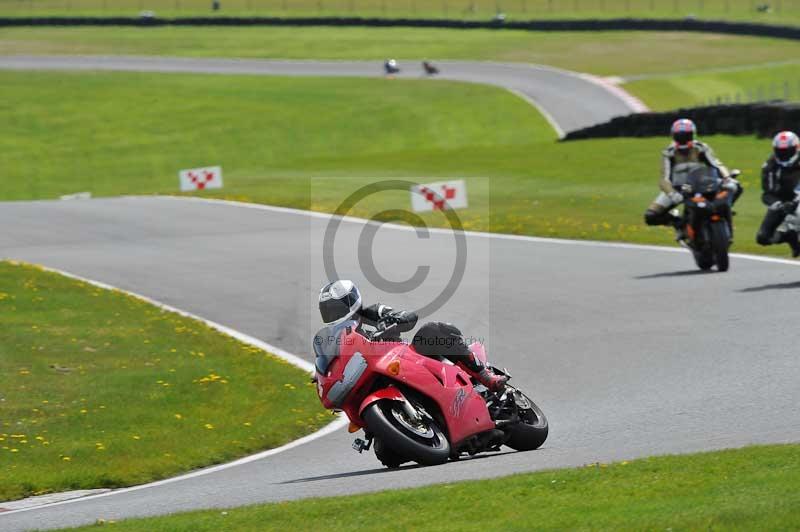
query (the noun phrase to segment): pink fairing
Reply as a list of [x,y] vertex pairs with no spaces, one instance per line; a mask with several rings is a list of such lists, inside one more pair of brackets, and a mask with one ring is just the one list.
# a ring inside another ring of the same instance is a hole
[[[318,369],[315,377],[318,394],[325,408],[342,410],[355,426],[364,427],[365,423],[360,414],[372,403],[382,400],[406,400],[404,390],[412,391],[418,396],[424,396],[438,409],[444,422],[450,444],[457,446],[469,437],[496,428],[485,401],[473,388],[470,376],[461,367],[418,354],[411,346],[398,342],[372,342],[352,328],[347,328],[335,339],[338,343],[338,353],[324,369],[324,374]],[[485,362],[486,357],[483,347],[477,343],[472,346],[474,354]]]
[[483,344],[479,342],[473,342],[469,347],[470,351],[474,354],[475,357],[483,363],[484,366],[488,364],[487,356]]

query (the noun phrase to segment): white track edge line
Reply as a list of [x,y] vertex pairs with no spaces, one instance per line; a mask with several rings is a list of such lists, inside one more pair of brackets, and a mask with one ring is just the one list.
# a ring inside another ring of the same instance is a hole
[[629,92],[621,86],[611,83],[604,78],[590,74],[580,74],[580,77],[603,88],[610,93],[615,95],[619,99],[623,101],[634,113],[642,113],[650,111],[649,107],[639,98]]
[[[319,430],[276,448],[270,449],[229,462],[212,466],[177,476],[131,487],[115,489],[104,493],[4,512],[0,512],[0,520],[7,515],[105,497],[158,486],[201,476],[245,464],[280,453],[327,435],[340,429],[347,425],[348,421],[344,416],[339,415],[336,419]],[[314,371],[314,365],[286,351],[241,332],[191,313],[163,303],[143,295],[90,279],[56,268],[34,264],[33,265],[46,271],[51,272],[107,290],[116,291],[146,302],[163,310],[202,322],[211,328],[245,343],[269,352],[305,371]],[[24,261],[14,261],[21,264],[31,264]]]
[[494,65],[500,65],[512,68],[524,67],[530,69],[547,71],[573,77],[578,78],[593,84],[601,88],[622,102],[631,111],[635,113],[650,111],[648,107],[639,99],[623,88],[606,82],[603,78],[592,74],[569,70],[549,65],[530,63],[498,62],[486,61],[484,63]]
[[[128,199],[154,199],[186,201],[233,206],[236,207],[298,215],[322,219],[330,219],[336,217],[346,222],[365,225],[372,224],[391,229],[416,232],[417,227],[369,220],[352,216],[338,216],[328,213],[285,207],[239,201],[193,196],[160,195],[142,196],[132,196],[121,196]],[[686,249],[679,247],[671,247],[649,244],[642,244],[608,241],[586,240],[580,240],[519,235],[465,230],[461,232],[468,236],[492,239],[520,241],[562,245],[656,251],[670,253],[686,253]],[[756,255],[744,253],[730,253],[731,257],[753,261],[796,266],[800,266],[800,261],[775,257]],[[453,234],[450,228],[426,228],[430,233],[445,234]]]
[[182,310],[143,295],[102,282],[83,277],[61,269],[20,261],[16,261],[25,264],[29,264],[42,269],[110,291],[117,291],[146,302],[163,310],[199,321],[216,330],[243,342],[267,351],[292,364],[308,372],[314,371],[314,365],[299,357],[277,347],[221,324],[212,321],[187,311]]
[[565,133],[561,126],[557,123],[555,119],[538,101],[531,97],[516,89],[508,87],[503,87],[509,92],[520,98],[527,103],[537,109],[550,125],[556,133],[559,139],[563,139],[565,137]]

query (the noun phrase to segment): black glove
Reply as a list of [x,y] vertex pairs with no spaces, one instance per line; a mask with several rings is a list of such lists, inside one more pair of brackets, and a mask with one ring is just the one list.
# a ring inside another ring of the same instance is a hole
[[416,313],[407,311],[393,311],[388,313],[384,319],[388,323],[395,323],[399,325],[412,324],[416,324],[417,318],[418,320]]
[[397,326],[395,330],[398,332],[405,332],[414,328],[418,318],[415,312],[401,311],[396,311],[391,307],[381,304],[375,304],[363,308],[360,313],[365,323],[371,326],[377,326],[378,323],[382,323],[386,326],[393,325]]
[[786,215],[794,213],[797,210],[798,206],[798,200],[793,200],[795,201],[785,202],[781,205],[781,209]]
[[415,327],[418,318],[415,312],[403,311],[395,311],[390,307],[382,306],[379,312],[380,313],[381,321],[388,325],[396,325],[397,331],[400,332],[405,332],[409,331]]

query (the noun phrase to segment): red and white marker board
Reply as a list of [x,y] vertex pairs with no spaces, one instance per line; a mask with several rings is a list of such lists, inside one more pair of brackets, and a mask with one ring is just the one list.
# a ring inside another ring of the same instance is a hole
[[411,197],[412,209],[417,212],[451,209],[468,208],[466,184],[463,180],[455,180],[453,181],[437,182],[433,183],[416,185],[411,187]]
[[221,167],[218,166],[214,167],[209,167],[181,170],[179,174],[180,187],[181,191],[191,191],[222,188],[223,184]]

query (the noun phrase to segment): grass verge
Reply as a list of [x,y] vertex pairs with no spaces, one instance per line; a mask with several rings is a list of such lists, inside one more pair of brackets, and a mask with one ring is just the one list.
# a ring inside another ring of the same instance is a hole
[[648,79],[633,80],[625,84],[624,88],[637,96],[654,110],[670,110],[685,106],[700,105],[710,103],[709,99],[719,99],[727,102],[775,99],[800,100],[800,74],[798,74],[798,62],[788,62],[769,66],[733,68],[694,74],[682,74],[666,76],[655,76]]
[[[121,521],[114,524],[112,529],[122,532],[238,531],[314,529],[349,530],[374,527],[378,522],[380,530],[767,530],[796,530],[800,525],[800,445],[754,447],[690,455],[657,457],[610,464],[591,464],[582,468],[548,471],[487,480],[445,484],[422,488],[389,491],[352,497],[323,498],[220,510],[195,512],[154,518]],[[70,530],[92,530],[97,527],[91,526]]]
[[382,61],[387,57],[402,59],[447,59],[504,61],[538,63],[601,75],[632,75],[662,73],[757,64],[800,55],[800,42],[790,40],[711,34],[668,32],[545,32],[395,28],[257,27],[126,28],[122,27],[90,28],[54,28],[0,28],[0,54],[42,54],[173,55],[195,57],[281,58],[286,59],[368,59]]
[[[0,137],[4,171],[0,179],[3,199],[55,198],[62,194],[90,189],[95,195],[177,193],[177,169],[212,164],[222,164],[226,188],[203,195],[331,212],[348,193],[379,178],[416,176],[422,183],[441,177],[467,177],[471,208],[459,213],[467,229],[556,237],[672,244],[669,230],[644,227],[641,214],[657,192],[660,153],[668,139],[612,139],[559,143],[542,117],[527,103],[502,90],[459,83],[391,80],[309,79],[105,73],[99,74],[26,73],[0,72],[0,105],[8,134]],[[764,209],[759,200],[759,167],[770,151],[769,142],[751,137],[706,137],[727,165],[743,169],[746,192],[738,204],[736,251],[765,252],[753,240]],[[382,209],[408,206],[408,194],[398,192],[372,197],[368,204],[359,204],[353,214],[367,217]],[[435,225],[447,222],[426,214],[425,221]],[[788,250],[774,246],[766,251],[786,256]]]
[[[360,158],[373,158],[381,173],[392,173],[395,161],[377,162],[389,154],[408,153],[402,165],[426,166],[421,154],[473,147],[488,150],[556,139],[554,132],[534,108],[510,93],[490,87],[462,83],[388,80],[278,78],[274,77],[101,73],[30,73],[0,72],[0,113],[7,133],[0,137],[4,171],[0,177],[2,199],[56,198],[61,194],[85,190],[102,195],[176,191],[178,169],[221,163],[231,194],[283,194],[270,186],[272,176],[313,175],[314,167],[332,166],[346,175]],[[295,185],[289,193],[290,198],[309,188]],[[513,115],[515,124],[503,125]]]
[[27,265],[0,261],[0,313],[4,321],[0,333],[0,501],[65,490],[124,486],[142,483],[278,446],[307,434],[332,420],[319,404],[304,372],[276,357],[223,335],[199,322],[170,313],[122,293],[105,290]]

